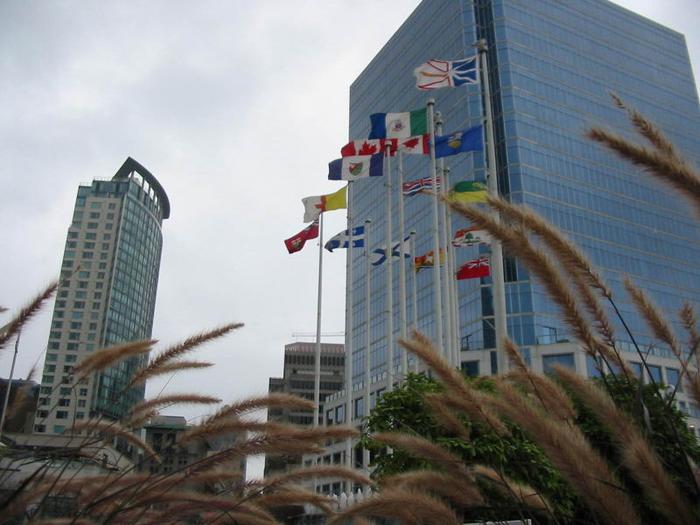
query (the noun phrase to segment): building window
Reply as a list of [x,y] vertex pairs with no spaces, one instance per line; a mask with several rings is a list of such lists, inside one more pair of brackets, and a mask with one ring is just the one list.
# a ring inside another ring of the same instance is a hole
[[45,433],[46,429],[46,426],[43,424],[38,424],[34,426],[34,428],[35,432],[40,433]]
[[345,421],[345,405],[341,405],[335,408],[335,422],[339,424],[344,423]]
[[354,400],[354,418],[359,418],[364,417],[364,398],[361,397]]
[[48,411],[44,410],[38,410],[37,413],[37,417],[40,418],[44,418],[48,417]]
[[674,368],[667,368],[666,369],[667,385],[673,388],[677,385],[677,389],[679,392],[683,392],[683,387],[682,382],[679,381],[680,376],[679,374],[679,370]]
[[557,365],[569,368],[575,370],[575,362],[573,353],[564,354],[546,355],[542,357],[543,363],[543,370],[545,374],[549,374],[553,373],[554,366]]
[[57,361],[57,354],[50,354],[50,353],[46,355],[46,361],[53,362]]
[[65,430],[65,426],[63,425],[54,425],[54,433],[59,434],[63,434]]
[[62,406],[65,407],[70,406],[70,399],[68,398],[60,398],[58,402],[58,406]]
[[64,396],[72,394],[71,393],[71,388],[69,387],[60,387],[59,392],[60,390],[60,395]]
[[661,371],[661,366],[651,365],[649,363],[648,367],[649,373],[651,377],[656,384],[661,384],[663,381]]
[[60,411],[56,411],[56,419],[67,419],[68,417],[68,412],[59,410]]
[[479,376],[480,370],[480,363],[477,359],[473,361],[465,361],[461,362],[461,369],[464,374],[469,377],[475,377]]
[[82,399],[78,400],[77,404],[79,408],[83,408],[86,407],[86,400]]
[[88,389],[86,388],[80,388],[79,393],[80,396],[87,396],[88,392]]

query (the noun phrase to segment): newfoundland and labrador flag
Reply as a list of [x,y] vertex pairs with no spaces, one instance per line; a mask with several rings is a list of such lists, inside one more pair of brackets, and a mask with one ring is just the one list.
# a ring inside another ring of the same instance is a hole
[[439,136],[435,137],[435,157],[440,158],[453,155],[464,152],[473,151],[483,151],[483,128],[480,124],[479,126],[474,127],[447,135]]
[[456,273],[456,279],[459,280],[486,277],[490,275],[490,266],[488,257],[479,257],[478,259],[467,261],[464,265],[460,267]]
[[379,176],[383,176],[384,161],[384,156],[382,153],[369,156],[350,156],[335,160],[329,163],[329,171],[328,180],[345,180],[352,181],[361,178]]
[[[348,248],[351,238],[346,229],[333,237],[325,244],[324,248],[331,252],[337,248]],[[360,226],[352,228],[352,244],[353,248],[358,247],[364,247],[364,241],[365,237],[364,226]]]
[[375,113],[370,115],[371,125],[371,130],[368,139],[394,138],[407,138],[419,135],[424,135],[428,133],[428,129],[427,108],[407,112],[395,113]]
[[398,150],[405,154],[413,154],[426,155],[430,154],[429,134],[425,134],[401,139],[374,139],[354,140],[345,145],[341,150],[341,157],[352,156],[371,155],[384,152],[385,154],[389,145],[389,156],[395,156]]
[[302,198],[302,202],[305,210],[304,215],[303,222],[310,222],[318,219],[321,212],[347,208],[347,185],[336,192],[327,195],[313,196]]
[[478,62],[476,54],[475,56],[461,60],[451,61],[431,59],[417,67],[414,71],[414,75],[416,78],[416,87],[420,90],[425,91],[447,87],[455,87],[463,85],[478,83]]
[[306,241],[312,239],[319,237],[319,226],[318,221],[314,221],[314,222],[292,237],[284,241],[286,247],[290,254],[300,251],[304,246]]

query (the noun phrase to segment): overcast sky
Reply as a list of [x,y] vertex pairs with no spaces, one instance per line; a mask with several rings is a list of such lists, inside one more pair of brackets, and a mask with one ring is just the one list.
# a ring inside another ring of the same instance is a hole
[[[197,358],[216,362],[216,367],[148,385],[147,395],[186,390],[216,395],[227,401],[266,392],[269,377],[281,374],[284,344],[295,341],[292,332],[315,332],[317,251],[312,244],[298,254],[288,255],[281,241],[303,228],[301,197],[334,192],[340,185],[326,180],[327,166],[347,139],[349,85],[417,5],[419,0],[347,0],[122,1],[118,2],[2,0],[0,4],[0,289],[0,305],[16,309],[58,273],[78,184],[112,176],[129,155],[156,175],[170,198],[172,214],[163,224],[163,252],[153,335],[165,345],[228,321],[244,321],[245,328],[198,353]],[[686,35],[694,70],[698,72],[700,3],[695,0],[629,0],[616,2]],[[344,330],[344,253],[325,256],[323,331],[335,332]],[[33,363],[43,364],[52,304],[24,331],[15,375],[24,377]],[[329,236],[344,228],[344,212],[327,213],[326,232]],[[9,375],[11,350],[0,353],[0,378]],[[199,412],[185,408],[174,411],[191,417]]]

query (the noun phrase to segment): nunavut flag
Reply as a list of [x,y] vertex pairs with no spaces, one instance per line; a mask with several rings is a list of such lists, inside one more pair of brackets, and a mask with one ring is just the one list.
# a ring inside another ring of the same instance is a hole
[[384,156],[382,153],[369,156],[350,156],[335,160],[329,163],[329,171],[328,180],[346,180],[351,181],[360,178],[379,176],[383,176],[384,162]]
[[300,251],[304,246],[306,241],[312,239],[319,237],[319,225],[318,221],[315,221],[305,228],[299,233],[284,241],[286,248],[290,254]]
[[336,192],[327,195],[313,196],[302,198],[302,202],[305,210],[304,215],[303,222],[310,222],[318,219],[321,212],[347,208],[347,185]]

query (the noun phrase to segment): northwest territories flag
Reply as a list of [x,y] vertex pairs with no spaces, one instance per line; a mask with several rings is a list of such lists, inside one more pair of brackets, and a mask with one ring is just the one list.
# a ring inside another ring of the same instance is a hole
[[435,138],[435,157],[440,158],[464,152],[473,151],[483,151],[483,128],[482,125],[453,133],[449,135],[439,136]]
[[407,112],[397,113],[375,113],[370,115],[371,125],[371,130],[368,139],[395,138],[406,138],[429,133],[428,132],[427,108]]
[[[348,233],[348,229],[337,234],[326,243],[324,247],[331,252],[337,248],[348,248],[350,240],[350,236]],[[364,241],[365,237],[364,226],[353,227],[352,242],[352,247],[364,247]]]
[[384,156],[382,153],[369,156],[350,156],[335,160],[329,163],[329,171],[328,180],[345,180],[352,181],[361,178],[377,176],[383,176]]
[[478,62],[476,54],[475,56],[461,60],[451,61],[432,59],[420,65],[413,71],[416,78],[416,87],[420,90],[425,91],[447,87],[455,87],[463,85],[478,83]]
[[[422,192],[425,190],[432,190],[432,180],[429,176],[425,178],[422,178],[415,181],[407,182],[403,183],[402,191],[404,196],[412,196]],[[441,188],[440,187],[440,179],[438,176],[437,181],[437,189]]]

